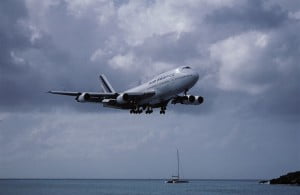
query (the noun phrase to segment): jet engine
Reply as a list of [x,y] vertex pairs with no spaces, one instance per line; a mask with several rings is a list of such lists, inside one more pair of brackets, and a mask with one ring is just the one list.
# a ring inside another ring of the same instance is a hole
[[118,102],[116,103],[123,104],[127,103],[129,99],[129,95],[127,93],[123,93],[123,94],[118,95],[116,101]]
[[195,96],[191,95],[187,95],[185,96],[179,96],[172,101],[173,104],[179,103],[189,105],[198,105],[202,103],[203,103],[204,99],[202,96]]
[[197,104],[202,104],[204,102],[204,98],[201,96],[196,96],[196,98],[197,102],[196,100]]
[[84,93],[80,94],[80,95],[76,97],[77,102],[85,102],[89,100],[90,99],[90,95],[87,93]]
[[197,104],[198,96],[188,95],[187,96],[183,96],[181,102],[183,104]]

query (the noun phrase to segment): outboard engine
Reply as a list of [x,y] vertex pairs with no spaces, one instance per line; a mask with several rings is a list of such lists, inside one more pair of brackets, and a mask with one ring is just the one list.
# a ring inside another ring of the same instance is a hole
[[187,104],[194,105],[198,105],[203,103],[204,99],[202,96],[192,96],[194,97],[190,99],[193,101],[189,101],[189,103]]
[[128,102],[129,100],[129,95],[126,93],[122,93],[124,94],[120,94],[117,98],[117,100],[116,98],[117,103],[122,104],[124,104]]
[[76,101],[79,102],[86,102],[90,99],[90,95],[87,93],[84,93],[80,94],[80,95],[76,97]]
[[174,104],[179,103],[189,105],[198,105],[202,103],[203,103],[204,99],[202,96],[195,96],[191,95],[188,95],[184,96],[179,96],[175,98],[172,102]]
[[196,98],[197,102],[196,100],[197,104],[202,104],[204,102],[204,98],[201,96],[196,96]]

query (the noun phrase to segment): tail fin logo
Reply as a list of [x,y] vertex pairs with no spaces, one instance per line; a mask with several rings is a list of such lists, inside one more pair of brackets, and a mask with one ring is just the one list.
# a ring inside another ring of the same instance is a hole
[[115,91],[105,76],[106,75],[101,74],[99,78],[100,78],[101,86],[104,92],[107,93],[115,93]]

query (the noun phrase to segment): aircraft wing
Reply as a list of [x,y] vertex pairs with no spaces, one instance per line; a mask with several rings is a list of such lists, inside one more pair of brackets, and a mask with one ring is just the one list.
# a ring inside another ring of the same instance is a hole
[[73,96],[77,96],[81,94],[80,92],[76,92],[62,91],[48,91],[48,93],[62,95]]
[[[118,93],[109,93],[89,92],[80,92],[62,91],[48,91],[48,93],[60,95],[71,96],[75,96],[77,101],[81,101],[80,99],[82,95],[82,101],[89,102],[102,102],[102,100],[107,99],[112,100],[116,100],[117,98],[120,94]],[[147,92],[126,92],[123,94],[127,94],[129,100],[141,100],[150,97],[151,97],[156,94],[155,93],[154,91],[151,91]]]
[[62,91],[48,91],[48,93],[60,95],[73,96],[78,96],[82,94],[87,94],[91,97],[98,98],[115,98],[119,95],[116,93],[106,93],[90,92],[78,92]]
[[89,92],[80,92],[62,91],[49,91],[48,93],[60,95],[73,96],[77,97],[75,99],[79,102],[92,102],[96,103],[98,102],[102,102],[102,100],[107,99],[113,99],[117,98],[118,94],[116,93],[107,93]]

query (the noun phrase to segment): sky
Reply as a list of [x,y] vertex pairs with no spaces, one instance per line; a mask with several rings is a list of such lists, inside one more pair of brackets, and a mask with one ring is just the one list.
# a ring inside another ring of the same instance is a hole
[[[180,151],[182,173],[185,178],[216,179],[248,179],[273,178],[292,171],[300,170],[300,0],[264,0],[144,0],[1,0],[0,8],[0,178],[167,178],[176,173],[176,148]],[[71,97],[57,96],[45,93],[50,90],[101,91],[98,76],[104,73],[117,91],[128,89],[148,80],[157,74],[182,65],[189,65],[200,74],[199,82],[190,90],[191,94],[204,96],[205,102],[199,106],[169,105],[165,116],[156,111],[150,115],[131,115],[126,111],[103,108],[101,104],[79,104]]]

